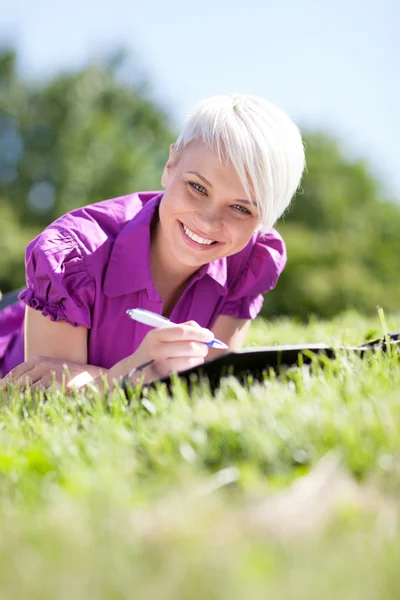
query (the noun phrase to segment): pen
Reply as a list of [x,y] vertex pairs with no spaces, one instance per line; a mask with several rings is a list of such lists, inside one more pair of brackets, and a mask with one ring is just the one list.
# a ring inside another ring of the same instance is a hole
[[[158,328],[161,327],[165,327],[177,325],[169,319],[163,316],[141,308],[137,308],[135,309],[129,309],[126,311],[129,317],[134,320],[141,323],[149,326]],[[221,349],[227,349],[228,347],[225,343],[215,338],[211,342],[205,343],[211,347]]]

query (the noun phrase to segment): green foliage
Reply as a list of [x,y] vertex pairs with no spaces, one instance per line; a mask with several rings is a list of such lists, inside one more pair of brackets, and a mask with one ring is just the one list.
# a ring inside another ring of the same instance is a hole
[[[58,216],[76,207],[139,190],[160,189],[160,177],[169,147],[176,133],[168,116],[153,100],[137,69],[120,56],[98,65],[89,65],[80,72],[62,74],[42,83],[23,80],[18,76],[16,54],[10,50],[0,54],[0,286],[3,292],[24,285],[23,256],[27,242]],[[308,165],[302,189],[278,227],[288,246],[288,263],[275,291],[267,295],[263,311],[264,316],[293,315],[305,319],[311,314],[329,317],[353,307],[365,313],[373,313],[378,303],[388,310],[397,310],[400,298],[400,283],[397,277],[397,258],[400,254],[400,207],[386,200],[382,187],[364,162],[347,157],[338,141],[324,132],[304,132]]]
[[[141,190],[160,188],[160,177],[173,137],[169,119],[162,109],[155,104],[143,83],[135,79],[135,70],[131,68],[131,83],[123,82],[120,72],[125,65],[116,60],[101,65],[90,65],[78,73],[62,74],[50,81],[40,84],[22,81],[17,74],[15,53],[9,51],[0,56],[0,182],[2,193],[0,212],[0,238],[7,246],[12,259],[0,272],[0,286],[4,291],[23,284],[24,279],[23,258],[28,236],[32,237],[58,216],[76,207]],[[10,236],[9,228],[19,230],[16,235]],[[19,263],[14,262],[18,253]]]
[[[118,389],[104,401],[96,392],[67,397],[56,388],[46,400],[41,392],[32,395],[10,387],[8,395],[0,393],[0,597],[36,600],[74,596],[78,600],[105,599],[172,600],[294,598],[299,600],[349,598],[397,598],[400,579],[398,566],[400,531],[396,512],[400,490],[400,411],[397,391],[400,385],[398,355],[377,355],[363,361],[355,356],[343,356],[323,368],[295,369],[247,389],[232,378],[225,380],[214,398],[201,385],[189,396],[185,388],[177,383],[173,398],[162,389],[148,394],[146,402],[135,400],[129,407]],[[315,320],[307,326],[285,319],[275,324],[259,321],[251,327],[248,342],[258,344],[278,339],[359,343],[368,331],[379,329],[379,319],[369,320],[350,314],[327,323]],[[301,493],[291,494],[292,484],[304,484],[322,458],[331,454],[339,458],[343,471],[335,471],[327,482],[327,491],[321,496],[319,479],[314,478]],[[310,528],[302,528],[340,488],[339,500]],[[388,328],[399,329],[400,315],[387,317]],[[359,488],[361,501],[345,490]]]
[[400,301],[400,283],[396,275],[397,260],[400,255],[400,206],[386,199],[382,185],[372,176],[366,164],[346,157],[338,142],[321,132],[305,132],[307,171],[304,177],[301,193],[297,194],[289,210],[277,227],[287,243],[288,262],[275,291],[266,296],[262,314],[266,316],[277,315],[295,315],[305,319],[314,314],[328,318],[352,307],[366,314],[373,314],[379,304],[389,311],[397,311]]
[[24,279],[24,250],[26,246],[36,234],[35,227],[21,227],[16,215],[11,206],[5,198],[0,196],[0,290],[5,291],[22,287]]

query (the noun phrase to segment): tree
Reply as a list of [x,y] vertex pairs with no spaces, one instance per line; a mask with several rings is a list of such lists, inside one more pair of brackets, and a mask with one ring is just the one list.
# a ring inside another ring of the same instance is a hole
[[263,311],[264,316],[287,314],[306,319],[312,314],[328,318],[347,309],[354,308],[364,313],[374,313],[378,304],[391,311],[398,310],[400,299],[400,284],[397,277],[397,264],[400,253],[400,206],[387,200],[383,187],[372,175],[365,161],[352,160],[345,156],[341,144],[332,137],[320,132],[307,132],[304,136],[306,145],[307,169],[302,185],[302,191],[298,193],[289,210],[277,227],[286,241],[288,253],[288,262],[275,290],[266,296]]
[[24,232],[35,235],[58,216],[76,207],[139,190],[159,189],[161,172],[168,155],[169,145],[174,139],[170,118],[151,98],[147,85],[137,78],[132,67],[132,83],[122,82],[120,75],[121,67],[127,68],[126,59],[118,57],[99,65],[90,65],[79,72],[59,75],[49,82],[39,84],[22,81],[17,73],[15,52],[7,49],[0,56],[0,177],[1,192],[0,235],[4,244],[9,226],[20,231],[11,240],[13,259],[7,266],[1,264],[0,287],[6,291],[17,284],[22,286],[24,279],[23,255],[28,239]]
[[[168,146],[176,137],[170,118],[154,101],[147,85],[123,55],[117,54],[101,64],[89,65],[77,73],[65,73],[43,83],[25,81],[18,75],[16,53],[6,49],[0,56],[0,286],[3,293],[24,283],[23,258],[26,244],[50,222],[73,208],[138,190],[159,189],[161,172],[168,155]],[[266,296],[263,312],[264,316],[291,315],[306,319],[312,312],[326,318],[351,307],[364,312],[374,312],[377,303],[389,310],[397,310],[400,299],[400,285],[397,281],[397,258],[400,254],[400,207],[384,198],[383,188],[363,161],[349,159],[337,140],[323,132],[305,132],[307,169],[302,189],[277,227],[284,237],[288,247],[288,264],[275,290]],[[131,72],[129,81],[120,74]]]

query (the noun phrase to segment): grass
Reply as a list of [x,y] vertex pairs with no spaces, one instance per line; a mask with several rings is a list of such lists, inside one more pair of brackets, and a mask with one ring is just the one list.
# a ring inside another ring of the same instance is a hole
[[[213,398],[202,385],[189,397],[185,387],[177,383],[172,398],[162,389],[150,392],[144,403],[136,399],[129,407],[118,390],[105,401],[94,394],[69,398],[56,389],[47,403],[41,394],[31,397],[14,388],[1,398],[0,420],[0,599],[150,600],[213,599],[376,599],[397,598],[400,585],[398,508],[400,495],[400,372],[397,354],[375,355],[363,361],[354,356],[343,356],[323,368],[293,369],[246,390],[232,378],[225,380]],[[354,344],[383,334],[380,319],[367,320],[350,313],[330,322],[311,321],[307,326],[288,320],[253,323],[247,345],[309,341]],[[400,330],[400,315],[387,317],[388,330]]]

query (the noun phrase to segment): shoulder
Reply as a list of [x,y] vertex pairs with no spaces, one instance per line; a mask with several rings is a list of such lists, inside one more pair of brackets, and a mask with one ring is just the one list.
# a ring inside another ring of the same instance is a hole
[[26,277],[27,287],[20,296],[25,303],[51,317],[52,320],[64,320],[74,325],[80,324],[88,328],[91,326],[91,308],[94,302],[96,282],[100,283],[116,238],[128,222],[134,222],[136,215],[144,213],[143,208],[151,200],[160,196],[155,193],[140,193],[109,200],[74,210],[56,220],[29,244],[26,253]]
[[232,256],[227,258],[228,280],[228,286],[230,294],[239,291],[243,294],[249,293],[254,294],[264,293],[274,288],[280,275],[284,268],[287,260],[286,247],[283,238],[275,229],[271,228],[268,232],[262,235],[257,234],[253,234],[248,243],[242,251]]
[[260,312],[263,302],[264,294],[274,288],[286,262],[286,249],[283,239],[276,230],[272,229],[262,236],[254,234],[241,252],[227,258],[227,287],[225,300],[220,310],[220,315],[233,317],[244,320],[254,319]]
[[89,205],[74,210],[64,215],[55,221],[43,232],[42,236],[47,237],[59,232],[61,236],[68,237],[78,245],[83,253],[87,255],[95,251],[105,243],[112,243],[117,237],[126,224],[136,216],[148,202],[157,196],[160,192],[139,192]]
[[46,227],[44,231],[31,241],[27,248],[26,259],[28,260],[33,253],[47,255],[51,261],[60,264],[68,257],[79,257],[90,271],[98,270],[99,264],[107,260],[116,239],[127,224],[135,218],[150,201],[159,197],[160,192],[140,192],[88,205],[74,210],[62,216]]

